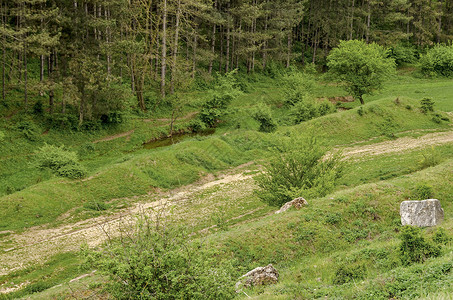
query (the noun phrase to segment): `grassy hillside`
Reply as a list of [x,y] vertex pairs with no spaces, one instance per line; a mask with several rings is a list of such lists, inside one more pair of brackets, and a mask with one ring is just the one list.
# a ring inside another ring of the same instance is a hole
[[[424,264],[404,266],[398,256],[400,229],[399,205],[401,201],[419,198],[418,187],[427,187],[431,192],[431,196],[440,200],[445,211],[445,221],[442,225],[448,235],[453,236],[453,222],[450,216],[453,210],[453,145],[450,139],[452,100],[448,93],[451,83],[445,80],[428,80],[399,75],[381,94],[365,97],[366,105],[359,107],[354,103],[340,103],[343,110],[292,126],[291,114],[283,104],[280,81],[267,78],[251,77],[243,95],[234,101],[224,122],[219,123],[214,135],[189,137],[174,145],[153,149],[143,149],[143,143],[157,137],[168,134],[169,124],[164,115],[133,117],[122,126],[91,132],[61,132],[41,126],[35,117],[29,120],[35,127],[31,140],[23,128],[14,127],[16,116],[3,120],[2,129],[6,134],[0,152],[3,193],[0,199],[0,249],[5,255],[15,247],[21,248],[15,239],[35,225],[52,228],[97,216],[115,215],[139,201],[146,203],[154,201],[163,195],[171,200],[169,191],[180,186],[183,195],[172,207],[173,222],[186,228],[218,252],[217,262],[229,261],[237,277],[256,267],[271,263],[281,272],[278,285],[248,289],[246,293],[253,298],[264,299],[360,298],[372,299],[440,297],[452,293],[452,243],[443,246],[440,258],[431,258]],[[322,198],[308,199],[309,205],[298,211],[293,210],[277,215],[272,212],[277,209],[260,201],[253,177],[284,139],[307,137],[315,134],[324,146],[344,151],[345,159],[345,172],[334,192]],[[0,275],[0,286],[4,288],[24,284],[24,288],[2,298],[29,297],[43,299],[103,295],[102,286],[106,278],[80,266],[83,260],[72,251],[57,254],[46,261],[5,275]],[[79,180],[66,179],[38,169],[34,163],[34,151],[46,142],[55,145],[65,144],[67,149],[77,152],[88,173],[86,178]],[[257,131],[259,124],[252,117],[252,111],[261,103],[268,104],[279,126],[275,133],[262,133]],[[210,182],[236,166],[241,179],[210,185],[186,186],[199,180]],[[318,83],[315,90],[316,97],[344,96],[337,85]],[[196,114],[193,107],[187,107],[176,128],[185,131]],[[420,109],[420,99],[430,95],[436,102],[436,112],[425,114]],[[422,234],[429,240],[436,234],[436,229],[425,229]],[[67,282],[85,272],[92,275],[72,283]],[[345,279],[344,269],[355,274],[353,280]],[[47,289],[61,283],[60,287]]]

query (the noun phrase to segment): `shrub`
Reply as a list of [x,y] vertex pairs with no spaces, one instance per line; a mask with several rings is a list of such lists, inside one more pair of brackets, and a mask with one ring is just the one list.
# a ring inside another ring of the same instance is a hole
[[264,132],[273,132],[277,129],[277,125],[275,121],[272,116],[271,111],[268,106],[262,104],[258,106],[253,114],[253,119],[254,119],[260,123],[259,131]]
[[422,112],[426,114],[429,112],[433,112],[434,110],[434,106],[435,102],[430,98],[423,98],[420,102],[420,108]]
[[137,222],[135,230],[132,234],[125,235],[118,241],[112,241],[105,250],[96,252],[85,250],[86,264],[101,270],[109,275],[110,279],[106,287],[107,291],[114,297],[118,299],[230,299],[235,296],[233,278],[235,272],[229,264],[220,264],[216,261],[215,250],[209,250],[200,243],[187,240],[188,234],[184,229],[172,227],[161,220],[152,220],[148,217],[141,216]]
[[294,124],[298,124],[302,122],[307,121],[314,118],[318,116],[319,112],[318,108],[316,107],[316,103],[311,99],[305,99],[301,101],[300,101],[295,104],[291,110],[291,114],[293,118]]
[[422,152],[422,158],[420,161],[420,166],[422,169],[438,165],[441,161],[441,157],[438,151],[433,147],[427,149]]
[[241,91],[237,88],[236,84],[236,80],[234,76],[235,71],[233,71],[228,73],[224,76],[220,76],[218,79],[218,83],[213,90],[212,97],[203,104],[199,116],[201,121],[208,127],[214,127],[217,122],[225,115],[227,108],[231,101],[241,94]]
[[436,76],[440,76],[449,77],[453,76],[453,45],[448,46],[442,45],[438,45],[433,48],[429,50],[426,54],[421,57],[420,62],[420,67],[423,74],[431,77]]
[[56,173],[57,175],[74,179],[77,178],[81,178],[86,175],[86,171],[84,167],[79,163],[77,156],[75,152],[65,150],[63,146],[58,147],[56,146],[45,144],[36,153],[36,163],[39,168],[44,169],[49,169]]
[[364,265],[360,264],[355,264],[357,265],[351,265],[347,266],[345,265],[341,266],[336,270],[334,278],[333,283],[339,285],[347,283],[355,280],[359,280],[364,278],[366,273],[366,268]]
[[283,85],[284,103],[288,105],[293,106],[299,102],[305,99],[309,98],[312,93],[315,82],[313,76],[307,73],[303,73],[294,71],[283,77]]
[[324,101],[320,103],[319,102],[318,109],[317,107],[319,116],[323,116],[336,111],[336,107],[329,101]]
[[407,46],[402,44],[398,44],[392,47],[391,47],[387,57],[389,57],[394,59],[397,66],[400,66],[406,63],[407,63],[411,64],[416,62],[418,54],[416,49],[412,46]]
[[400,237],[401,241],[399,249],[399,253],[400,259],[403,265],[409,265],[413,263],[422,263],[430,257],[436,257],[440,255],[440,246],[431,243],[425,240],[425,239],[421,234],[421,229],[416,227],[408,226],[404,226]]
[[21,121],[23,122],[19,122],[16,126],[16,129],[20,131],[25,137],[27,139],[31,141],[35,141],[39,139],[39,130],[38,128],[33,122],[29,121]]
[[433,188],[429,185],[423,183],[417,185],[413,194],[414,198],[417,199],[429,199],[433,197]]
[[451,239],[447,234],[446,231],[442,228],[438,228],[435,233],[433,240],[437,245],[445,245],[452,240]]
[[261,189],[257,191],[258,196],[265,202],[273,206],[280,206],[293,199],[301,196],[309,198],[310,197],[323,196],[333,190],[337,181],[341,175],[342,166],[339,153],[326,155],[327,151],[320,145],[314,137],[303,140],[297,140],[293,139],[289,141],[283,142],[281,147],[270,161],[264,168],[264,173],[256,178],[258,185]]

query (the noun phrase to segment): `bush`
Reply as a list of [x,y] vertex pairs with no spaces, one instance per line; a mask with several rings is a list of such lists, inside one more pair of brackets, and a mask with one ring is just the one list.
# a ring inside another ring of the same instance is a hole
[[441,161],[441,156],[437,150],[433,147],[430,148],[422,152],[422,158],[420,162],[420,166],[422,169],[435,166],[439,164]]
[[431,98],[423,98],[420,102],[420,108],[423,113],[427,114],[428,112],[432,112],[434,111],[434,107],[435,103]]
[[356,265],[351,265],[347,266],[345,265],[341,266],[336,270],[335,275],[333,282],[335,284],[339,285],[347,283],[355,280],[359,280],[364,278],[366,273],[366,268],[364,265],[358,264]]
[[421,229],[416,227],[408,226],[404,226],[400,237],[401,243],[399,249],[399,253],[400,259],[403,265],[409,265],[413,263],[423,263],[427,259],[431,257],[438,257],[440,254],[440,246],[431,243],[425,240],[421,233]]
[[305,99],[301,101],[300,101],[295,104],[291,110],[291,114],[293,118],[294,124],[298,124],[302,122],[307,121],[316,117],[318,117],[319,113],[319,111],[314,100],[310,99]]
[[293,106],[299,102],[305,99],[309,98],[313,91],[315,80],[311,74],[294,71],[283,77],[283,85],[284,103],[288,105]]
[[230,299],[235,296],[233,279],[236,275],[230,264],[220,264],[216,259],[216,253],[199,243],[187,240],[188,234],[184,229],[170,226],[161,220],[152,220],[148,217],[141,216],[137,222],[135,230],[132,234],[125,235],[118,241],[112,241],[105,250],[94,252],[85,249],[86,265],[99,269],[110,275],[110,279],[106,287],[107,291],[114,297],[118,299]]
[[213,90],[211,98],[203,104],[199,116],[201,121],[208,127],[214,127],[217,122],[225,115],[227,108],[231,101],[241,94],[240,90],[236,87],[236,80],[234,76],[235,71],[233,71],[228,73],[224,76],[220,76],[218,79],[218,83]]
[[433,240],[437,245],[445,245],[451,241],[451,237],[448,236],[446,232],[443,228],[438,228],[435,233]]
[[429,199],[433,197],[433,190],[432,186],[423,183],[417,185],[413,194],[414,198],[417,199]]
[[31,141],[37,141],[39,138],[39,130],[38,128],[33,122],[29,121],[21,121],[23,122],[19,122],[16,126],[16,129],[20,131],[24,136],[27,139]]
[[398,44],[398,45],[391,47],[388,56],[389,57],[394,59],[397,66],[400,66],[406,63],[407,63],[411,64],[416,62],[418,54],[416,49],[412,46],[407,46],[402,44]]
[[65,150],[63,146],[58,147],[56,146],[46,144],[36,152],[36,162],[37,166],[42,169],[49,169],[56,173],[57,175],[74,179],[77,178],[81,178],[86,175],[86,171],[84,167],[78,162],[77,153]]
[[430,77],[439,76],[449,77],[453,76],[453,45],[448,46],[442,45],[438,45],[433,48],[429,50],[426,54],[421,57],[420,62],[420,67],[423,74]]
[[261,189],[257,191],[258,196],[265,202],[273,206],[280,206],[294,198],[302,196],[306,198],[322,196],[333,190],[337,181],[341,177],[342,165],[339,154],[327,155],[327,150],[320,146],[316,139],[314,137],[304,140],[297,140],[293,139],[289,141],[283,142],[281,147],[267,165],[265,165],[263,174],[256,178],[258,185]]
[[264,132],[273,132],[277,129],[277,125],[273,118],[270,110],[268,106],[262,104],[257,107],[257,108],[253,114],[253,119],[254,119],[260,123],[259,131]]

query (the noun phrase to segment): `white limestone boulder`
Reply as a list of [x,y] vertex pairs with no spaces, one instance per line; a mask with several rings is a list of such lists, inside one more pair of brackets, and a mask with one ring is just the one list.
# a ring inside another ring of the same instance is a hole
[[427,199],[429,200],[415,201],[403,201],[400,206],[400,210],[401,220],[402,225],[408,225],[420,227],[430,227],[439,225],[443,221],[444,217],[444,212],[442,208],[439,200],[435,199]]

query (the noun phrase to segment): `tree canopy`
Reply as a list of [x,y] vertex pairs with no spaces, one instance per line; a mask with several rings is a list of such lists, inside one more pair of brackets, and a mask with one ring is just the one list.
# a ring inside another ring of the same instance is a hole
[[380,89],[384,80],[394,72],[395,68],[395,63],[392,58],[388,58],[385,49],[381,46],[375,43],[367,44],[364,41],[355,40],[341,41],[339,46],[331,51],[328,57],[328,62],[329,72],[337,79],[344,84],[344,88],[364,105],[363,95],[368,94],[375,90]]

